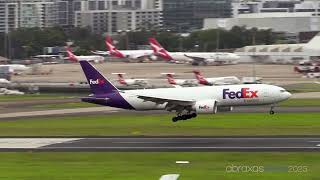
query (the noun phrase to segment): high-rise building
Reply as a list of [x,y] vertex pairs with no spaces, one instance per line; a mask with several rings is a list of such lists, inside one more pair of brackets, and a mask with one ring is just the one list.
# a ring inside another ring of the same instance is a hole
[[14,29],[22,27],[48,27],[53,26],[58,23],[57,19],[58,17],[57,4],[55,0],[0,0],[0,32],[9,32]]
[[140,29],[144,28],[157,27],[162,27],[162,0],[92,0],[88,1],[74,2],[75,10],[75,20],[74,25],[78,27],[90,27],[93,32],[100,33],[106,32],[110,34],[114,34],[121,30],[122,31],[128,31]]
[[120,30],[125,31],[135,30],[143,28],[158,27],[162,27],[162,0],[0,0],[0,32],[9,32],[14,29],[22,27],[50,27],[58,25],[66,29],[74,27],[90,27],[93,32],[98,33],[102,33],[106,32],[110,33],[114,33]]
[[201,29],[203,25],[203,20],[206,18],[226,18],[231,17],[232,13],[232,6],[231,4],[232,0],[163,0],[163,12],[164,28],[174,31],[183,32],[195,29]]

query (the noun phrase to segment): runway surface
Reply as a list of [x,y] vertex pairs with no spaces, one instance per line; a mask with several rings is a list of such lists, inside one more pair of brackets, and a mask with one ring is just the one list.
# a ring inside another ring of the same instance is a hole
[[134,152],[163,152],[161,151],[170,152],[201,152],[219,151],[244,152],[267,152],[271,151],[278,152],[306,152],[311,151],[320,152],[320,137],[146,137],[142,138],[132,137],[102,137],[100,138],[0,138],[0,151],[37,151],[70,152],[103,152],[107,151]]

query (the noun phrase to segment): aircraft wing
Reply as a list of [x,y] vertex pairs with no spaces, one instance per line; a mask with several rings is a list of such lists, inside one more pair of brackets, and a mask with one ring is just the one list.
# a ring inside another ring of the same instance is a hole
[[137,55],[132,55],[131,58],[136,59],[140,59],[149,57],[151,54],[135,54]]
[[184,54],[184,56],[191,59],[195,61],[205,61],[206,59],[201,57],[191,56],[190,56],[186,54]]
[[137,97],[146,101],[155,102],[153,103],[162,104],[167,103],[171,105],[180,106],[191,106],[195,104],[196,102],[194,100],[190,100],[174,99],[168,98],[156,97],[148,96],[138,95]]
[[212,60],[210,61],[214,60],[214,62],[219,63],[224,63],[228,61],[224,60],[226,59],[220,58],[217,56],[213,58],[206,58],[194,56],[190,56],[186,54],[184,54],[184,56],[189,58],[196,62],[200,62],[208,60]]
[[99,55],[106,56],[110,55],[110,52],[108,51],[92,51],[90,52],[96,55]]

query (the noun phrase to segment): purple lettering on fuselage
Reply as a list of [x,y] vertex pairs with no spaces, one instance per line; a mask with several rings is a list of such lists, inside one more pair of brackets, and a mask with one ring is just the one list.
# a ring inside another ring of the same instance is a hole
[[253,91],[249,89],[251,88],[243,88],[239,91],[230,91],[230,89],[223,89],[223,99],[228,99],[226,98],[233,99],[247,99],[258,98],[258,91]]

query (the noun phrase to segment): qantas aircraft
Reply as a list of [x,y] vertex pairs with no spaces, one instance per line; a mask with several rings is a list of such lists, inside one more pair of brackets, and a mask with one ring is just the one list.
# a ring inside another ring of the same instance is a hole
[[232,53],[210,52],[169,52],[161,46],[159,42],[154,38],[149,38],[149,42],[153,50],[155,55],[159,56],[169,61],[174,61],[190,63],[193,65],[222,65],[237,64],[240,57],[237,55]]
[[77,56],[73,54],[71,48],[67,48],[68,59],[73,62],[77,62],[83,60],[96,63],[103,63],[105,61],[104,57],[95,55],[93,56]]
[[124,75],[127,73],[113,73],[111,74],[117,75],[119,79],[118,78],[118,82],[122,85],[129,86],[146,86],[148,84],[147,79],[124,79]]
[[196,71],[193,71],[195,75],[196,79],[197,79],[199,84],[210,86],[215,85],[224,85],[239,84],[241,83],[240,79],[234,76],[221,77],[211,78],[206,78],[202,75],[200,71],[194,70]]
[[106,44],[106,46],[110,55],[117,58],[121,58],[136,59],[144,58],[149,57],[154,58],[153,55],[153,50],[119,50],[114,46],[112,38],[110,36],[106,36],[105,42]]
[[183,86],[194,86],[198,84],[193,80],[189,79],[174,79],[173,75],[176,73],[161,73],[162,75],[166,75],[167,77],[168,83],[176,87]]
[[211,86],[190,87],[180,88],[167,88],[153,89],[135,90],[121,91],[119,90],[87,61],[80,61],[80,63],[91,89],[92,94],[88,97],[82,98],[82,101],[101,105],[125,109],[141,111],[154,110],[160,110],[175,111],[178,115],[171,120],[174,122],[194,118],[199,114],[215,114],[222,111],[231,111],[234,106],[246,106],[271,105],[270,114],[274,114],[274,105],[289,98],[291,94],[281,87],[270,85],[261,84],[239,85]]

